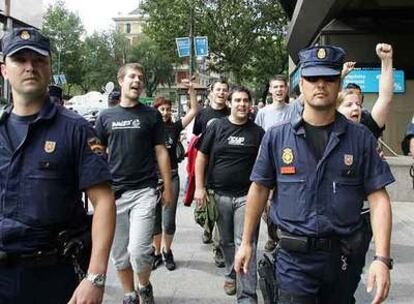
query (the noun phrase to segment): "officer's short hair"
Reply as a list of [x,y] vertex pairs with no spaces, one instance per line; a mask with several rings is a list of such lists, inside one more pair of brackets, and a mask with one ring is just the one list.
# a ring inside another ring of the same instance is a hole
[[144,74],[146,74],[142,65],[138,63],[126,63],[119,68],[117,75],[117,79],[122,79],[125,77],[127,69],[137,70]]
[[269,85],[270,85],[272,81],[283,81],[287,87],[288,84],[287,81],[287,77],[281,74],[279,74],[272,76],[269,80]]
[[243,86],[233,86],[229,95],[228,100],[231,101],[232,99],[233,94],[237,92],[243,92],[247,94],[248,96],[249,102],[253,101],[252,100],[251,93],[249,89]]

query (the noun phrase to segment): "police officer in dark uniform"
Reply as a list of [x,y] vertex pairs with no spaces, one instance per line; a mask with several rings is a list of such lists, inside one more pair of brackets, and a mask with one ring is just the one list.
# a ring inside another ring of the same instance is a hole
[[62,88],[56,85],[50,85],[49,88],[48,93],[49,91],[49,97],[50,101],[62,106],[64,105],[63,98],[63,92]]
[[[51,102],[48,96],[48,84],[51,75],[50,40],[33,28],[17,28],[6,34],[2,42],[2,47],[4,63],[1,67],[2,76],[10,82],[14,102],[0,113],[0,303],[54,303],[102,303],[108,258],[114,230],[115,208],[113,195],[109,183],[111,176],[93,130],[85,120],[76,114]],[[72,258],[63,256],[69,243],[79,249],[87,244],[83,242],[72,242],[88,234],[88,218],[81,199],[82,191],[86,191],[95,210],[92,225],[92,244],[91,255],[86,277],[80,283]],[[61,231],[66,231],[65,238]]]
[[248,196],[242,246],[237,253],[235,267],[237,272],[246,271],[251,255],[253,234],[258,223],[270,190],[274,189],[271,218],[279,226],[280,247],[276,254],[276,275],[279,285],[279,303],[353,303],[353,290],[349,278],[359,271],[353,262],[363,243],[361,229],[363,224],[360,212],[363,201],[367,195],[370,204],[372,228],[375,241],[375,258],[369,269],[368,293],[376,283],[376,293],[373,303],[380,303],[387,297],[390,285],[389,270],[393,267],[390,254],[391,214],[390,200],[384,186],[392,183],[394,179],[386,162],[381,159],[376,150],[376,141],[370,131],[363,126],[352,123],[335,110],[336,99],[340,88],[340,74],[345,54],[341,48],[330,46],[320,46],[302,50],[299,55],[301,67],[301,85],[304,102],[304,112],[290,121],[273,127],[266,133],[261,145],[261,149],[251,175],[252,184]]

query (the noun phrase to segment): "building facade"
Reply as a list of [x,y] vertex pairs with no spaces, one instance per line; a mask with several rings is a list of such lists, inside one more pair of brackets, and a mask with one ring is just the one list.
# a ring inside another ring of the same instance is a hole
[[[291,74],[291,89],[298,94],[298,74],[296,65],[298,61],[298,52],[302,48],[317,44],[332,44],[344,48],[347,54],[346,61],[357,61],[357,67],[364,71],[381,67],[375,52],[375,47],[377,43],[383,42],[392,44],[394,51],[394,78],[397,74],[403,78],[394,84],[395,90],[391,114],[384,133],[383,139],[396,153],[401,153],[401,142],[407,125],[414,113],[414,61],[411,55],[414,48],[414,1],[406,0],[279,0],[290,19],[287,42],[290,59],[289,69]],[[370,110],[377,98],[377,93],[364,92],[364,106]]]

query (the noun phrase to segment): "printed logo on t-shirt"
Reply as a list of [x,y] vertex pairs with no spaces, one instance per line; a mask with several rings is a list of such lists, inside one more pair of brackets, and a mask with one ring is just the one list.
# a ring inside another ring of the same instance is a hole
[[168,150],[169,149],[171,148],[173,143],[173,139],[170,137],[168,137],[165,142],[165,146]]
[[245,139],[244,137],[230,136],[228,138],[228,144],[231,145],[237,145],[239,146],[244,145]]
[[207,127],[216,120],[219,118],[213,118],[209,120],[208,121],[206,125],[206,127]]
[[121,129],[137,129],[141,127],[140,124],[141,124],[138,118],[133,120],[114,121],[112,123],[112,130]]

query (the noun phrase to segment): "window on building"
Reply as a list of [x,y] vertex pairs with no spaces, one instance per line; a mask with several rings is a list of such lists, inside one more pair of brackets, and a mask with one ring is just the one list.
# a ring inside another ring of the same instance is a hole
[[126,27],[125,31],[126,33],[130,33],[131,31],[131,24],[130,23],[126,23],[125,26]]

